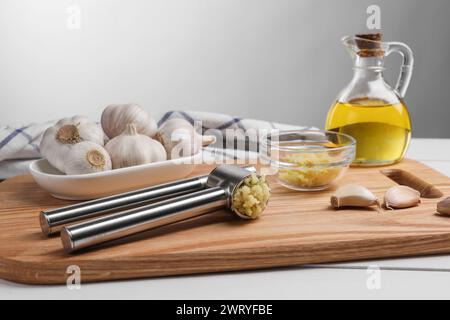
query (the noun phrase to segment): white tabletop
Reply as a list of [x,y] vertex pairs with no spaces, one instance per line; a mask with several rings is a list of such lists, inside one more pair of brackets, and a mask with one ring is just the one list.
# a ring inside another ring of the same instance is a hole
[[[344,299],[348,298],[365,299],[415,298],[430,299],[450,298],[450,255],[395,259],[274,269],[267,270],[190,276],[182,276],[139,280],[84,284],[78,289],[70,289],[63,285],[49,286],[24,285],[0,280],[0,299]],[[449,176],[450,176],[450,139],[413,139],[407,157],[418,160]]]

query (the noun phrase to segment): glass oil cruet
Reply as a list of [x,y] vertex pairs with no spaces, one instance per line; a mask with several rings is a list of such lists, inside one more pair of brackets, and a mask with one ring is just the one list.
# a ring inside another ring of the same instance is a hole
[[[380,33],[343,37],[342,42],[351,54],[354,64],[354,75],[350,83],[342,90],[337,99],[329,111],[326,122],[326,129],[353,136],[357,140],[356,155],[353,165],[362,166],[368,166],[389,165],[400,161],[406,152],[411,137],[411,124],[407,108],[403,100],[411,78],[413,63],[413,57],[411,49],[405,44],[398,42],[382,42]],[[384,58],[393,52],[398,52],[403,58],[401,69],[396,86],[392,88],[383,80]]]

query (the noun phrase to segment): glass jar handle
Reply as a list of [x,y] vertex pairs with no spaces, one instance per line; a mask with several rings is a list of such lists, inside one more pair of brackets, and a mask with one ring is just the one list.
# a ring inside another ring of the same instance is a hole
[[399,42],[390,42],[388,52],[387,50],[386,56],[394,52],[399,53],[402,57],[402,64],[399,76],[396,85],[394,89],[399,95],[402,99],[404,97],[409,86],[412,74],[414,60],[412,50],[406,44]]

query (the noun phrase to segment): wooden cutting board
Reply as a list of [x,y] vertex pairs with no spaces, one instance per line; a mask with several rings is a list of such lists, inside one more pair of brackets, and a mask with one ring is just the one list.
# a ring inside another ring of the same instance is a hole
[[[432,254],[450,252],[450,219],[435,214],[437,199],[424,199],[419,207],[393,211],[357,210],[334,210],[329,205],[329,198],[333,190],[309,193],[302,193],[288,190],[272,182],[272,195],[269,207],[261,218],[255,221],[240,220],[225,211],[216,212],[191,220],[149,231],[96,249],[73,255],[64,253],[59,237],[45,238],[41,233],[38,220],[40,210],[66,205],[70,202],[53,198],[35,184],[30,175],[10,179],[0,183],[0,278],[24,283],[47,284],[66,282],[68,265],[80,266],[82,282],[98,281],[252,269],[375,258]],[[380,168],[351,168],[339,184],[355,182],[365,185],[379,197],[383,197],[384,191],[396,183],[379,173]],[[428,167],[412,160],[406,160],[394,167],[408,170],[439,187],[446,195],[450,195],[450,179]],[[193,175],[209,172],[210,167],[200,166]]]

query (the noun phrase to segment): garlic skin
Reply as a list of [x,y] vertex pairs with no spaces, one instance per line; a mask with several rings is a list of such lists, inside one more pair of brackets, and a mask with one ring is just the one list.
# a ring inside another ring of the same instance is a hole
[[435,186],[427,182],[416,176],[410,172],[400,169],[394,169],[389,169],[381,170],[380,172],[395,182],[400,185],[404,185],[412,188],[420,192],[421,197],[426,198],[439,198],[443,196],[443,193]]
[[128,167],[148,163],[166,160],[166,152],[163,146],[157,141],[143,134],[139,134],[135,125],[131,123],[132,124],[127,124],[125,131],[120,135],[110,140],[105,147],[111,157],[113,169]]
[[216,136],[204,136],[198,133],[190,123],[186,119],[173,118],[164,123],[158,130],[154,138],[159,141],[164,147],[167,153],[167,159],[175,159],[189,156],[197,154],[203,146],[207,146],[216,142]]
[[89,141],[84,141],[79,143],[78,143],[71,148],[67,156],[66,162],[64,167],[66,174],[71,175],[84,174],[98,172],[102,171],[111,170],[112,166],[110,157],[106,150],[100,145]]
[[53,166],[63,173],[67,155],[72,147],[76,144],[83,141],[90,141],[102,146],[104,145],[105,134],[99,125],[84,116],[77,115],[73,117],[59,120],[54,126],[47,128],[43,135],[40,145],[40,152],[49,162]]
[[111,139],[120,135],[126,128],[127,124],[132,123],[135,125],[137,132],[153,138],[157,130],[157,123],[146,111],[136,104],[113,104],[106,107],[102,113],[101,118],[101,125],[106,135]]
[[411,207],[416,206],[420,203],[420,192],[407,186],[400,185],[391,187],[387,190],[384,196],[384,204],[387,209],[396,209],[407,208]]
[[448,197],[438,202],[437,207],[437,212],[444,215],[450,215],[450,197]]
[[356,184],[347,184],[338,188],[335,192],[331,197],[331,204],[334,208],[338,208],[347,206],[360,207],[368,207],[374,205],[381,206],[376,196],[366,188],[360,185]]

